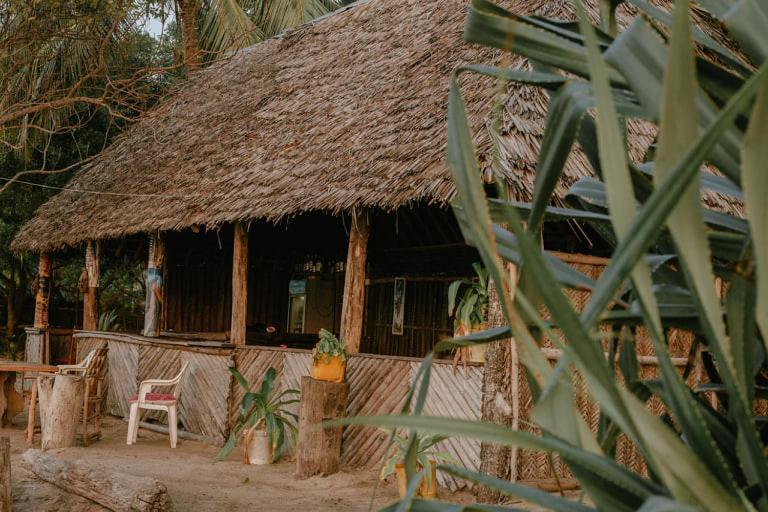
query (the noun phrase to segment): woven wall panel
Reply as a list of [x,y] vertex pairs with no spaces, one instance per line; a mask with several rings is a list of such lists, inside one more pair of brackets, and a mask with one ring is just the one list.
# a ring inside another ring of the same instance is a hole
[[[348,416],[362,416],[392,414],[399,412],[405,399],[409,386],[410,362],[405,360],[376,358],[357,355],[349,359],[346,379],[350,386],[347,412]],[[343,431],[342,462],[353,467],[378,467],[386,451],[387,434],[371,426],[349,425]]]
[[135,344],[109,340],[108,345],[108,380],[108,410],[111,415],[127,418],[129,414],[128,400],[130,396],[136,394],[138,390],[139,346]]
[[[424,415],[476,420],[481,419],[481,408],[483,368],[477,366],[455,369],[449,364],[434,363],[432,369],[429,389],[423,412]],[[434,448],[438,451],[447,453],[459,461],[460,465],[472,470],[480,469],[480,442],[472,439],[453,437],[440,443]],[[438,482],[453,491],[467,486],[467,482],[438,471]],[[412,384],[421,363],[410,363],[410,373],[409,384]]]
[[26,332],[25,351],[25,361],[35,363],[43,363],[43,356],[45,341],[45,333],[42,331],[38,332]]
[[184,430],[213,440],[222,445],[228,432],[228,400],[231,387],[230,375],[227,369],[230,363],[230,356],[183,351],[179,351],[180,363],[190,363],[182,382],[179,409],[179,419]]

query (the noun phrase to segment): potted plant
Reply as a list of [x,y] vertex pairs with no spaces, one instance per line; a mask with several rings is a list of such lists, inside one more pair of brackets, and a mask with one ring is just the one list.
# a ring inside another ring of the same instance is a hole
[[319,330],[319,339],[312,352],[312,360],[311,377],[318,380],[333,382],[343,382],[344,380],[346,363],[348,355],[345,349],[344,342],[340,340],[332,333],[325,329]]
[[[485,321],[487,313],[489,276],[487,271],[479,262],[475,262],[472,266],[476,274],[474,278],[461,279],[451,282],[448,288],[448,299],[449,315],[454,316],[454,334],[459,337],[474,332],[484,330],[488,327]],[[485,362],[485,344],[470,347],[467,354],[470,361]],[[461,357],[461,351],[456,355]]]
[[[449,462],[453,464],[458,464],[457,460],[447,453],[434,450],[434,445],[448,438],[447,436],[433,435],[417,438],[416,450],[417,470],[421,471],[425,467],[430,467],[429,471],[422,479],[416,495],[427,498],[433,498],[437,496],[436,466],[440,462]],[[409,442],[408,438],[395,433],[393,437],[396,447],[395,451],[382,467],[380,478],[384,479],[395,473],[398,485],[398,489],[401,499],[405,496],[408,485],[405,469],[404,461],[408,448]]]
[[252,391],[243,376],[234,368],[228,368],[245,392],[239,410],[238,421],[225,444],[217,456],[217,460],[223,460],[235,447],[238,437],[243,436],[244,464],[269,464],[279,459],[286,445],[286,440],[295,438],[297,431],[296,423],[299,417],[287,410],[287,406],[300,400],[291,397],[299,394],[299,390],[287,389],[272,397],[277,372],[271,366],[264,375],[259,392]]

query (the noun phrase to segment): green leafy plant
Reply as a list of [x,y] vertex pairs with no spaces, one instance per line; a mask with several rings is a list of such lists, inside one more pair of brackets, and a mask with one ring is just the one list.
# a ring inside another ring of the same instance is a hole
[[225,444],[217,455],[217,460],[222,460],[235,448],[238,438],[248,430],[264,428],[270,440],[273,451],[273,461],[279,460],[288,440],[293,441],[297,433],[298,416],[290,411],[286,407],[300,401],[291,397],[300,394],[297,389],[287,389],[273,396],[276,370],[271,366],[265,374],[262,380],[260,390],[256,392],[251,390],[247,382],[236,368],[228,368],[245,392],[239,409],[238,420]]
[[97,331],[116,331],[120,329],[120,324],[118,321],[118,314],[116,310],[112,309],[107,311],[102,312],[99,316],[97,324]]
[[341,362],[345,362],[348,356],[347,351],[346,353],[344,342],[338,338],[331,332],[323,328],[319,332],[319,339],[312,351],[312,355],[313,359],[318,361],[323,357],[325,361],[328,364],[333,356],[338,357]]
[[[472,327],[484,324],[488,303],[488,287],[489,277],[488,272],[481,263],[475,262],[472,266],[476,274],[476,278],[468,279],[461,279],[451,282],[448,288],[448,303],[449,315],[454,315],[454,331],[464,330],[469,331]],[[463,291],[459,300],[459,294]]]
[[[417,436],[415,452],[416,459],[418,466],[424,468],[429,467],[430,461],[441,463],[444,462],[455,464],[459,463],[456,459],[446,452],[442,452],[432,449],[439,443],[449,437],[441,435],[419,436],[416,434],[412,434]],[[409,442],[408,437],[399,434],[385,429],[381,429],[391,435],[396,448],[390,457],[386,459],[381,468],[380,474],[380,478],[383,479],[394,473],[397,464],[403,462],[408,452]]]
[[[422,365],[413,415],[349,419],[347,423],[370,424],[437,435],[461,436],[558,455],[580,484],[588,500],[576,502],[470,470],[441,465],[443,471],[556,511],[768,511],[768,465],[764,419],[753,413],[753,400],[763,395],[768,369],[768,215],[766,209],[768,143],[768,38],[768,7],[755,0],[700,0],[695,7],[720,22],[733,39],[725,47],[694,25],[688,0],[675,0],[672,14],[641,0],[627,1],[642,12],[622,30],[614,17],[619,1],[602,2],[600,29],[593,26],[579,0],[574,3],[578,23],[513,14],[486,0],[472,0],[464,38],[529,58],[534,70],[475,65],[458,68],[450,84],[448,121],[448,161],[458,192],[453,207],[466,241],[475,246],[499,291],[500,305],[508,326],[473,334],[435,347],[465,346],[513,337],[533,395],[532,420],[543,433],[534,434],[483,422],[421,415],[429,384],[431,354]],[[550,94],[550,108],[539,157],[533,202],[524,205],[511,199],[501,178],[491,199],[484,188],[458,77],[465,72],[494,77],[502,83],[538,87]],[[540,246],[542,224],[564,220],[586,223],[616,249],[598,280],[562,264]],[[668,350],[670,328],[688,328],[707,352],[706,369],[711,386],[689,389]],[[566,161],[576,142],[592,166],[595,176],[572,184],[566,207],[550,207]],[[599,405],[603,428],[593,433],[578,412],[572,380],[576,371],[586,380],[590,401]],[[658,360],[659,378],[642,380],[633,338],[638,324],[647,332]],[[643,163],[630,159],[626,137],[639,122],[656,124],[659,132]],[[417,474],[412,443],[406,455],[410,491],[397,510],[461,510],[453,505],[414,500]],[[648,475],[633,473],[611,457],[620,433],[634,443],[648,467]],[[702,192],[722,194],[732,205],[743,202],[746,218],[713,209],[701,200]],[[547,336],[563,353],[554,369],[539,348],[539,333]],[[592,297],[581,312],[574,309],[563,288],[590,289]],[[501,262],[517,264],[521,278],[512,300],[510,279]],[[646,406],[653,395],[671,412],[667,419],[656,417]],[[715,405],[700,394],[706,389],[719,397]],[[539,313],[544,306],[552,316],[545,322]],[[723,283],[722,297],[717,294],[716,277]],[[742,47],[746,56],[735,54],[729,47]],[[619,335],[604,337],[606,325]]]

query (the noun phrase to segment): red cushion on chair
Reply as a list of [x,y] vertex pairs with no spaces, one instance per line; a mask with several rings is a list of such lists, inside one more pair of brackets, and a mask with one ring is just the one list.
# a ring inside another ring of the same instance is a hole
[[[175,401],[176,399],[173,394],[161,393],[150,393],[145,394],[145,401]],[[136,394],[129,397],[129,402],[134,402],[138,401],[138,395]]]

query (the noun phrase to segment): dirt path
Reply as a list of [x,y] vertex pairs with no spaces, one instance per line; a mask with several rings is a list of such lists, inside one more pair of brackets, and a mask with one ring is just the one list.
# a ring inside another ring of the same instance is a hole
[[[302,480],[293,479],[294,463],[287,462],[266,466],[244,466],[235,451],[225,462],[214,462],[217,448],[182,439],[175,451],[169,447],[167,436],[140,429],[138,443],[132,447],[125,444],[126,423],[110,417],[105,423],[103,439],[86,448],[72,448],[59,451],[58,455],[67,459],[81,459],[126,473],[154,477],[166,485],[177,511],[262,511],[287,512],[333,511],[366,511],[375,481],[375,471],[343,471],[327,478],[318,477]],[[86,512],[104,510],[83,499],[61,493],[57,488],[39,481],[22,466],[20,456],[26,448],[21,428],[0,429],[0,435],[10,435],[12,446],[12,469],[15,512],[79,511]],[[396,500],[397,491],[392,481],[380,485],[374,509]],[[443,496],[453,501],[468,502],[473,498],[466,493]]]

